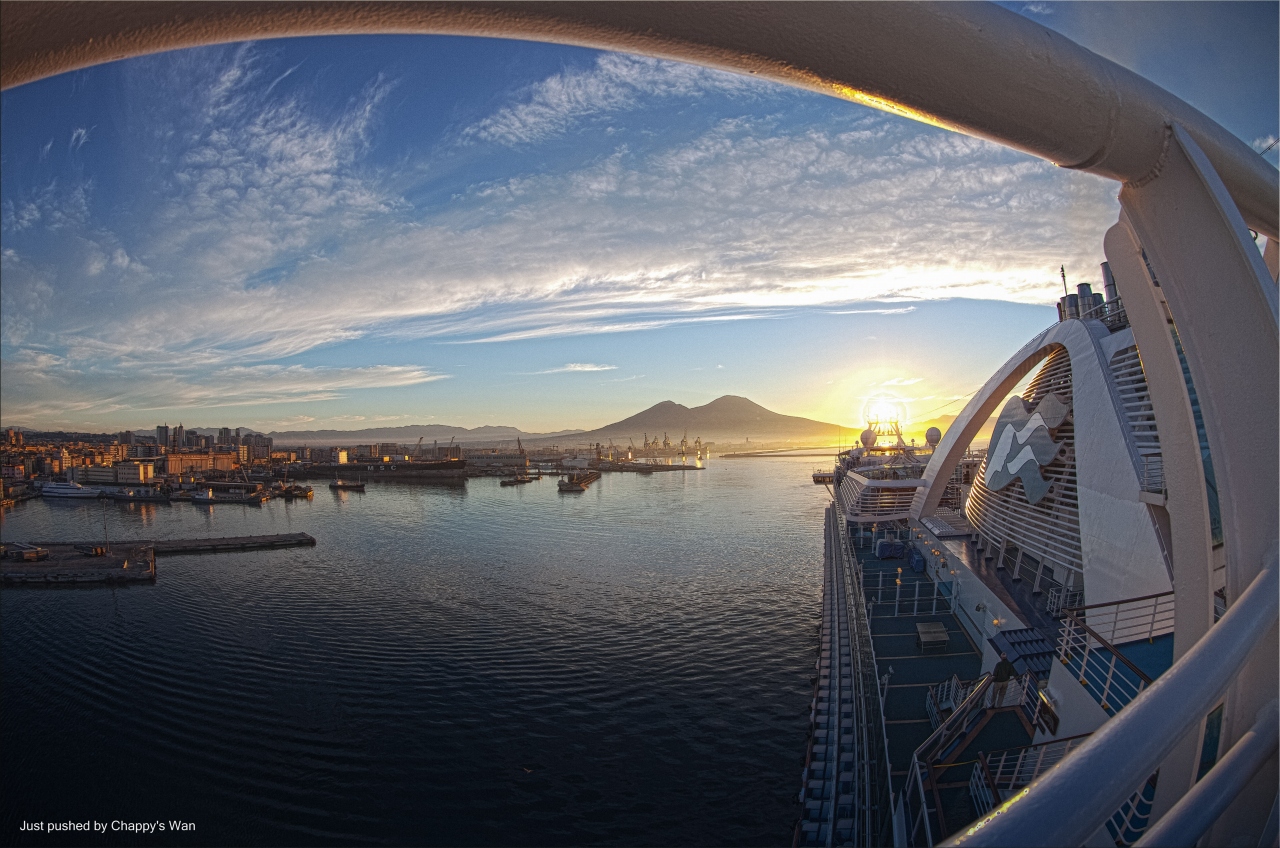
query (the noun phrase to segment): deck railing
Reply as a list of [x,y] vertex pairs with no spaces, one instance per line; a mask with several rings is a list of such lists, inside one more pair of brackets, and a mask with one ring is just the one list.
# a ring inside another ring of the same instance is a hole
[[1079,606],[1084,596],[1082,590],[1065,590],[1056,586],[1051,586],[1047,589],[1046,598],[1046,612],[1056,618],[1061,618],[1065,609]]
[[[1280,568],[1273,554],[1247,589],[1237,598],[1219,622],[1154,684],[1092,735],[1074,754],[947,842],[956,846],[1081,845],[1091,838],[1134,793],[1134,787],[1143,787],[1184,736],[1200,724],[1257,649],[1271,638],[1280,608]],[[1182,833],[1176,843],[1192,845],[1242,790],[1238,777],[1256,761],[1260,767],[1275,752],[1274,712],[1259,720],[1268,731],[1267,737],[1246,735],[1165,816],[1196,818],[1195,825]],[[1223,803],[1205,803],[1206,795],[1216,795]],[[1250,762],[1238,769],[1238,761],[1248,757]]]
[[1144,639],[1150,639],[1173,632],[1175,613],[1174,592],[1170,591],[1111,603],[1072,607],[1063,612],[1086,624],[1095,632],[1112,644],[1123,644]]
[[1125,328],[1130,324],[1121,298],[1117,297],[1112,300],[1104,302],[1098,306],[1083,310],[1079,317],[1083,320],[1088,319],[1100,320],[1113,333]]
[[971,780],[971,791],[978,816],[984,815],[1004,798],[1010,797],[1014,791],[1028,785],[1043,773],[1059,763],[1070,753],[1082,744],[1091,734],[1084,734],[1051,741],[983,754],[978,757],[982,769],[975,769],[975,780],[986,785],[977,795],[973,795],[974,785]]
[[842,779],[838,795],[848,795],[853,801],[847,806],[833,803],[833,810],[841,814],[833,824],[844,818],[849,822],[848,832],[840,834],[857,845],[876,845],[890,841],[892,810],[891,780],[887,741],[884,730],[883,707],[885,692],[877,667],[871,630],[866,610],[866,588],[863,584],[863,573],[854,550],[849,543],[849,534],[842,510],[834,508],[832,535],[834,564],[840,572],[848,626],[851,661],[852,728],[850,741],[854,760],[852,780],[846,786]]
[[1126,657],[1112,644],[1082,621],[1072,611],[1067,612],[1059,638],[1058,659],[1072,671],[1109,716],[1113,716],[1152,683],[1152,679]]
[[1162,454],[1144,454],[1140,458],[1141,463],[1140,470],[1140,486],[1142,491],[1157,494],[1164,494],[1166,490]]

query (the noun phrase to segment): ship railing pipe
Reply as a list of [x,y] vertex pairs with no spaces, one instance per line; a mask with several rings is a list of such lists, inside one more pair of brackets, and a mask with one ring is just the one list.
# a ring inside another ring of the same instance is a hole
[[[1261,571],[1216,625],[1188,652],[1069,757],[997,809],[943,843],[952,846],[1081,846],[1160,764],[1189,731],[1205,718],[1241,669],[1261,639],[1268,638],[1280,612],[1280,571],[1274,551]],[[1062,810],[1072,810],[1071,816],[1062,816]]]
[[1257,713],[1256,722],[1236,743],[1227,754],[1136,843],[1134,848],[1191,848],[1218,819],[1255,775],[1276,752],[1280,738],[1280,702],[1274,699]]

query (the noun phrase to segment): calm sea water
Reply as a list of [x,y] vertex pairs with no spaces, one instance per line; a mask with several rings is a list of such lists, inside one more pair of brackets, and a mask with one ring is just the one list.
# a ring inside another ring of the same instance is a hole
[[[106,506],[110,538],[177,538],[305,531],[319,540],[315,549],[161,558],[155,586],[2,590],[1,807],[5,843],[67,844],[75,838],[19,834],[21,821],[191,821],[196,833],[133,838],[116,834],[80,840],[92,844],[766,845],[788,843],[794,819],[820,602],[823,489],[809,481],[814,459],[718,461],[703,471],[646,476],[610,474],[581,495],[560,495],[553,479],[502,489],[495,479],[470,480],[464,488],[371,484],[366,495],[317,489],[315,501],[254,506]],[[32,501],[9,513],[2,524],[5,541],[102,538],[103,504]]]

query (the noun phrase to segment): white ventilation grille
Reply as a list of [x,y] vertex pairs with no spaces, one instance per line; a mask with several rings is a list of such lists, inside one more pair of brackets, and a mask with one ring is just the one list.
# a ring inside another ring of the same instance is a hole
[[[1054,433],[1055,440],[1063,443],[1064,447],[1050,464],[1039,470],[1052,487],[1047,495],[1035,506],[1028,503],[1021,480],[1016,478],[1002,490],[992,492],[985,485],[986,459],[976,477],[965,509],[968,519],[984,538],[1000,547],[1012,543],[1025,555],[1034,557],[1036,561],[1053,565],[1057,583],[1066,576],[1062,568],[1080,572],[1082,568],[1073,418],[1069,416]],[[1047,395],[1054,392],[1062,399],[1072,399],[1070,358],[1066,350],[1059,348],[1050,354],[1030,384],[1023,398],[1031,404],[1037,404]]]
[[1129,436],[1139,456],[1158,455],[1161,451],[1154,411],[1137,346],[1130,346],[1116,352],[1112,357],[1109,365],[1114,385],[1118,390]]
[[842,501],[846,508],[846,521],[864,523],[908,517],[919,484],[904,486],[900,483],[893,487],[878,485],[878,481],[869,481],[854,473],[849,473],[840,486]]

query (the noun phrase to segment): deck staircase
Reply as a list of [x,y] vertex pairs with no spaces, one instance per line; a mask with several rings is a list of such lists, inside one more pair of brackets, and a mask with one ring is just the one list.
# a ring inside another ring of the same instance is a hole
[[1009,799],[1019,790],[1028,785],[1041,774],[1061,762],[1069,753],[1082,744],[1092,734],[1083,734],[1053,741],[997,751],[987,754],[979,752],[970,780],[970,794],[976,816],[984,816],[1001,803]]
[[969,683],[954,677],[928,689],[925,706],[936,729],[915,751],[901,796],[898,819],[904,832],[899,834],[908,845],[931,846],[950,832],[957,821],[948,822],[941,790],[949,788],[942,779],[997,715],[1012,712],[1029,738],[1034,738],[1037,729],[1051,734],[1057,726],[1057,717],[1047,699],[1040,690],[1035,675],[1027,673],[1018,678],[1011,678],[1001,694],[989,673]]

